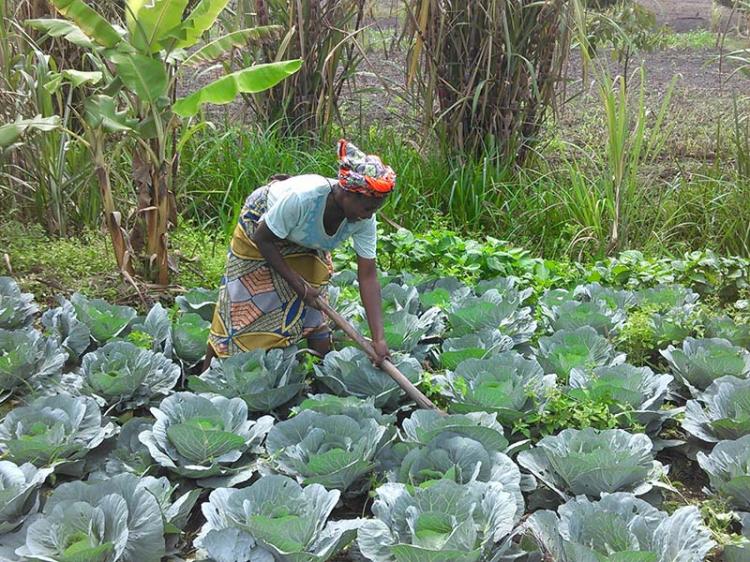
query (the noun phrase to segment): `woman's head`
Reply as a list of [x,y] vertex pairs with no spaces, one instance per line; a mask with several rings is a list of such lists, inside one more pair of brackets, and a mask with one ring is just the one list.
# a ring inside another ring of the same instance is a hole
[[346,191],[370,198],[383,199],[395,189],[396,175],[389,166],[384,165],[378,156],[365,154],[354,145],[341,138],[338,143],[339,172],[338,176],[340,186]]

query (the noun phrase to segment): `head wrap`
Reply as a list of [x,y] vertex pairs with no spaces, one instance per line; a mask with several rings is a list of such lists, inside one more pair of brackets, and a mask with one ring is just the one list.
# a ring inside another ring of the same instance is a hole
[[366,155],[354,145],[341,138],[338,142],[339,171],[338,176],[340,186],[345,190],[372,197],[385,197],[395,188],[396,176],[394,172],[389,166],[385,166],[379,157],[374,155]]

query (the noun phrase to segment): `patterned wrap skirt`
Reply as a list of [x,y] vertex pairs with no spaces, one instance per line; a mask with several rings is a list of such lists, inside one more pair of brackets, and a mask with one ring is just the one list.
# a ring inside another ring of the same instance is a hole
[[[246,199],[232,237],[210,332],[209,343],[218,357],[226,357],[243,351],[287,347],[304,338],[329,337],[330,328],[323,314],[318,310],[308,307],[280,274],[267,263],[252,239],[259,220],[267,209],[268,185],[256,190]],[[313,287],[322,289],[323,296],[333,271],[330,253],[303,247],[284,239],[277,245],[285,261]]]

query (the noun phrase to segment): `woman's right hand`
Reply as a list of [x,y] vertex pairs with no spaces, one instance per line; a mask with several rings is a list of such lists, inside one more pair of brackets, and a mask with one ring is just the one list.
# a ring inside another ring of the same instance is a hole
[[321,296],[321,290],[313,287],[303,280],[302,280],[297,289],[296,288],[298,294],[302,299],[306,306],[319,310],[318,300]]

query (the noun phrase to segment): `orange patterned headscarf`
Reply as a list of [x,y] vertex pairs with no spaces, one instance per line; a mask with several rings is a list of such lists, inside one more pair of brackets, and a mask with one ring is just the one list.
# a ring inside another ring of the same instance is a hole
[[372,197],[385,197],[395,188],[396,176],[394,172],[389,166],[385,166],[379,157],[374,155],[366,155],[354,145],[341,138],[338,142],[339,171],[338,176],[341,187],[348,191]]

